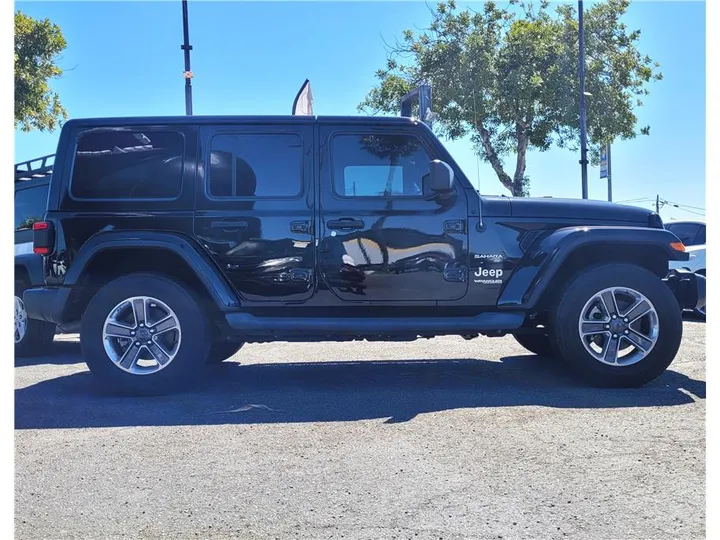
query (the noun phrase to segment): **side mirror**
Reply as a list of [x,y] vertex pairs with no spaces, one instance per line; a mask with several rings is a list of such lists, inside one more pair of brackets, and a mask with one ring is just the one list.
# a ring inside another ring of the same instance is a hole
[[440,160],[433,160],[430,164],[430,189],[437,193],[447,193],[453,191],[454,181],[454,171],[448,164]]

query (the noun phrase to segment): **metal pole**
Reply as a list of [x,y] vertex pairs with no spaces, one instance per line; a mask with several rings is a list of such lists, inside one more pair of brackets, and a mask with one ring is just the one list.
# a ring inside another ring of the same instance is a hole
[[182,0],[183,24],[184,44],[180,46],[184,52],[185,72],[184,70],[185,84],[185,99],[186,115],[192,115],[192,89],[191,80],[193,76],[190,66],[190,51],[193,49],[189,42],[188,13],[187,0]]
[[607,172],[608,194],[608,201],[612,202],[612,178],[611,155],[611,146],[609,143],[607,146]]
[[656,195],[656,213],[660,214],[659,213],[659,195],[660,194]]
[[581,160],[580,160],[582,176],[582,199],[588,199],[588,188],[587,167],[588,163],[587,156],[587,138],[586,115],[585,88],[584,35],[583,8],[583,0],[578,0],[579,24],[579,67],[580,89],[580,120],[581,142]]

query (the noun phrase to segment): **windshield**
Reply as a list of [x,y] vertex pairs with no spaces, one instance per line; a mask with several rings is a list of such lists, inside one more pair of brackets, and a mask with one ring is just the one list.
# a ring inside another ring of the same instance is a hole
[[699,234],[701,227],[704,233],[704,226],[698,223],[680,222],[675,223],[666,224],[666,229],[674,234],[687,246],[698,245],[704,243],[704,234]]

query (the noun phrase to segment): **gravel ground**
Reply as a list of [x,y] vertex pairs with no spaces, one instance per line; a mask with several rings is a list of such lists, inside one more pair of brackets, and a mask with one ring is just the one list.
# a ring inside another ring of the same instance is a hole
[[264,344],[247,346],[230,362],[211,368],[211,376],[191,393],[158,398],[120,398],[101,395],[79,357],[79,347],[72,336],[58,338],[49,357],[16,360],[15,520],[16,538],[133,538],[240,538],[244,539],[287,538],[418,539],[495,538],[697,539],[705,537],[705,324],[686,320],[684,341],[676,361],[661,378],[642,389],[602,390],[584,388],[571,380],[551,362],[525,352],[512,338],[480,339],[442,338],[405,343]]

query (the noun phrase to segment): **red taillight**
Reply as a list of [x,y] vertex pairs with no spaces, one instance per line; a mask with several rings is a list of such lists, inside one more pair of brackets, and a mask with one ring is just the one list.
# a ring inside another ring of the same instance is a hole
[[40,221],[33,223],[33,253],[40,255],[50,255],[52,252],[54,244],[54,237],[52,223],[47,221]]

